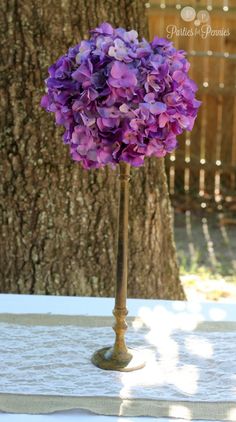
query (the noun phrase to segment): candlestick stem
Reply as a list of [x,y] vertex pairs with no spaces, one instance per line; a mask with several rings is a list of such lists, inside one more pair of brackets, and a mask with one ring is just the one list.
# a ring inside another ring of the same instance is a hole
[[117,262],[116,277],[115,307],[113,311],[115,322],[113,328],[115,332],[115,342],[113,347],[106,347],[95,352],[92,358],[92,362],[97,366],[104,369],[123,371],[130,371],[141,368],[145,365],[138,352],[133,349],[127,348],[125,340],[125,333],[127,329],[126,317],[128,313],[126,306],[127,290],[128,260],[128,217],[129,193],[130,165],[124,162],[120,162],[119,167],[120,170],[119,175],[120,180],[119,199],[118,226]]

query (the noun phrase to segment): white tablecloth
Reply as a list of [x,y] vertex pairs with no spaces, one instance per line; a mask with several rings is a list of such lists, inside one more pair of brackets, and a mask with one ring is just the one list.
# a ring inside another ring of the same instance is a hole
[[[73,315],[110,316],[114,305],[114,299],[92,298],[57,297],[47,296],[7,295],[0,295],[0,313],[21,314],[41,314],[64,315]],[[176,318],[176,317],[186,321],[187,326],[193,324],[197,321],[236,321],[235,304],[195,303],[164,301],[128,299],[129,315],[134,317],[140,314],[140,309],[145,315],[163,312],[168,316],[170,321]],[[75,420],[88,421],[93,422],[95,418],[102,421],[137,421],[139,422],[157,420],[153,418],[146,418],[142,417],[136,418],[131,418],[104,416],[100,416],[77,410],[73,411],[61,412],[49,415],[28,415],[0,414],[0,421],[5,422],[38,421],[46,422],[60,419],[69,422]],[[163,419],[159,417],[158,422],[172,420],[167,418]]]

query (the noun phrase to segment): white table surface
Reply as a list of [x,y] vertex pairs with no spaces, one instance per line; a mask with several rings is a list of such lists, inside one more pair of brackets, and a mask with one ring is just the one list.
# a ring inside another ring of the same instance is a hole
[[[0,294],[0,313],[23,314],[32,313],[37,314],[68,315],[111,316],[114,305],[114,299],[110,298],[67,297],[55,296],[20,295],[8,294]],[[236,303],[194,302],[166,301],[156,300],[128,299],[127,304],[129,311],[129,316],[137,316],[142,308],[147,308],[152,311],[157,307],[164,309],[172,314],[181,313],[187,316],[201,315],[202,320],[207,321],[236,321]],[[55,422],[59,420],[63,422],[72,422],[76,421],[87,422],[92,422],[95,420],[99,422],[132,422],[152,422],[156,421],[161,422],[167,422],[171,421],[180,422],[180,419],[161,418],[139,417],[98,416],[81,410],[72,410],[74,411],[58,412],[47,415],[36,415],[14,414],[0,413],[0,422]]]

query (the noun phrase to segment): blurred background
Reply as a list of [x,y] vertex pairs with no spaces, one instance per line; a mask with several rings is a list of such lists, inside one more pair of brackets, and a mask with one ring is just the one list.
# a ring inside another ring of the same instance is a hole
[[183,285],[187,299],[236,300],[236,78],[236,0],[204,0],[200,1],[186,0],[89,0],[46,0],[39,2],[28,0],[9,1],[0,3],[2,71],[0,85],[2,135],[0,153],[2,160],[0,258],[0,291],[15,293],[108,296],[114,296],[116,230],[117,224],[117,197],[116,178],[107,168],[102,172],[85,172],[73,163],[61,140],[62,128],[55,129],[54,119],[39,107],[48,66],[79,40],[88,36],[88,30],[103,21],[109,21],[115,26],[128,26],[145,35],[148,23],[151,40],[156,35],[171,40],[176,48],[185,50],[190,64],[190,75],[198,85],[198,97],[202,102],[193,132],[179,136],[179,148],[165,160],[174,221],[175,238],[182,283],[180,283],[169,215],[170,211],[162,160],[148,160],[144,168],[135,170],[131,179],[130,210],[135,209],[135,213],[130,213],[129,242],[129,297],[184,299]]
[[146,3],[149,16],[149,26],[151,39],[156,34],[172,40],[176,48],[186,50],[191,65],[190,76],[199,84],[198,97],[202,103],[193,131],[179,137],[179,148],[172,154],[166,158],[166,167],[175,223],[175,238],[182,279],[188,299],[197,297],[212,300],[236,300],[236,131],[236,0],[176,1],[153,0]]

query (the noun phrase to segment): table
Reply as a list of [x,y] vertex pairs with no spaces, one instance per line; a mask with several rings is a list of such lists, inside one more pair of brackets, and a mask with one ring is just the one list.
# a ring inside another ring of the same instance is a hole
[[[21,295],[7,294],[0,294],[0,314],[10,313],[11,314],[36,314],[96,316],[111,316],[115,301],[111,298],[66,297],[54,296]],[[169,301],[134,299],[128,299],[127,306],[129,310],[129,315],[134,317],[138,315],[141,308],[145,308],[151,311],[157,307],[164,309],[173,315],[182,313],[184,317],[189,316],[191,321],[192,315],[201,315],[202,321],[225,321],[236,322],[235,303],[222,304],[213,302],[191,302]],[[0,422],[52,422],[56,421],[71,422],[80,420],[84,422],[93,422],[94,420],[108,422],[128,422],[132,421],[139,422],[150,422],[158,420],[157,422],[180,421],[180,419],[164,418],[136,417],[99,416],[81,410],[74,410],[72,411],[62,412],[46,415],[32,415],[0,413]]]

